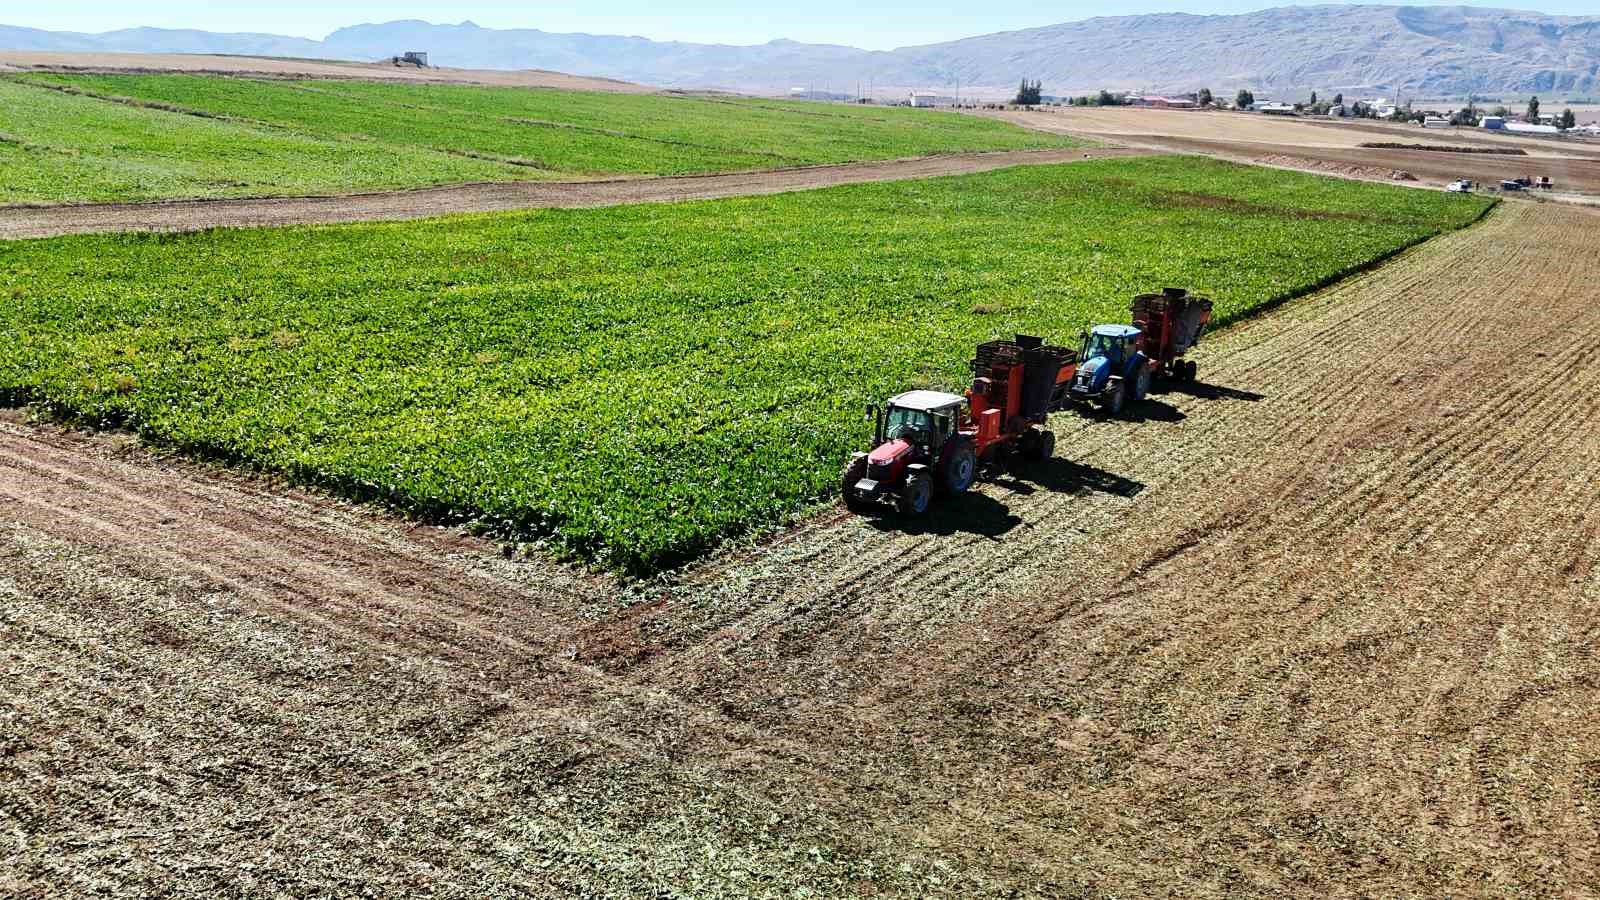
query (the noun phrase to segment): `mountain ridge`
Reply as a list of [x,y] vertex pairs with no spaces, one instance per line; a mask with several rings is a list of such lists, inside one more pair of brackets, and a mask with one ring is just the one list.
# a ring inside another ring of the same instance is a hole
[[491,30],[472,23],[437,24],[415,19],[353,25],[336,30],[320,41],[266,34],[135,28],[94,35],[0,26],[0,47],[27,50],[217,53],[373,60],[408,50],[427,50],[436,64],[466,68],[555,70],[674,88],[713,88],[781,93],[795,86],[851,92],[856,88],[953,90],[958,84],[967,95],[1004,92],[1022,78],[1042,78],[1049,94],[1079,93],[1098,89],[1176,91],[1209,87],[1220,93],[1240,88],[1276,92],[1307,89],[1446,95],[1553,92],[1588,93],[1600,90],[1600,17],[1560,16],[1506,9],[1329,4],[1220,15],[1176,13],[1101,17],[881,51],[778,39],[754,46],[654,40],[640,36],[547,32],[534,28]]

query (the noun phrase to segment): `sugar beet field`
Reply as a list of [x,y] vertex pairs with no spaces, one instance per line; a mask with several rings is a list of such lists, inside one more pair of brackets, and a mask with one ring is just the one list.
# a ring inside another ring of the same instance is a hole
[[639,574],[682,563],[727,540],[777,525],[831,495],[839,461],[865,438],[862,406],[908,385],[959,387],[973,342],[1021,330],[1069,339],[1088,323],[1120,319],[1128,296],[1156,285],[1183,284],[1214,297],[1224,322],[1307,290],[1428,237],[1475,222],[1487,206],[1480,200],[1172,157],[1029,168],[921,182],[846,187],[772,197],[372,225],[19,242],[0,245],[1,392],[80,423],[126,427],[154,444],[267,471],[444,522],[472,522],[497,535]]
[[335,194],[447,184],[728,172],[966,152],[1072,147],[1082,142],[952,113],[715,97],[644,95],[448,85],[404,85],[351,81],[267,81],[187,75],[29,75],[0,76],[0,204]]

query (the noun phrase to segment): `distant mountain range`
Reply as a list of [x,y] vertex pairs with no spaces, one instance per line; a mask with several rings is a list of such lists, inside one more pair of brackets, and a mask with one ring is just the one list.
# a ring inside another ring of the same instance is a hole
[[214,53],[373,61],[408,50],[428,51],[434,64],[470,68],[535,68],[614,78],[667,87],[783,92],[795,86],[850,93],[870,85],[879,93],[913,89],[999,94],[1026,77],[1044,80],[1046,94],[1082,93],[1102,88],[1184,92],[1206,86],[1221,94],[1242,87],[1273,93],[1307,90],[1435,95],[1547,93],[1582,96],[1600,91],[1600,17],[1568,17],[1470,7],[1324,6],[1279,8],[1228,17],[1167,14],[1101,18],[887,51],[779,40],[754,47],[657,41],[633,37],[486,29],[467,22],[455,26],[405,21],[342,28],[321,41],[261,34],[230,34],[138,28],[92,35],[0,26],[0,49]]

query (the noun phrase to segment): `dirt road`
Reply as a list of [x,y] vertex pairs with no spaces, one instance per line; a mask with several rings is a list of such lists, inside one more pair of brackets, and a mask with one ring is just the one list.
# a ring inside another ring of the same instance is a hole
[[975,173],[1019,165],[1039,165],[1121,156],[1148,155],[1147,150],[1082,148],[1069,150],[1006,151],[711,175],[572,182],[493,183],[331,197],[249,199],[37,207],[0,207],[0,239],[18,239],[117,231],[189,231],[220,227],[247,227],[405,220],[461,213],[544,208],[573,208],[770,194],[838,185]]
[[1152,398],[1132,422],[1058,419],[1058,461],[991,484],[913,528],[831,512],[764,545],[727,554],[660,584],[627,585],[538,562],[508,562],[474,541],[192,464],[154,459],[126,442],[0,422],[0,855],[14,861],[0,892],[384,892],[591,894],[793,895],[802,886],[827,895],[1588,896],[1600,879],[1600,389],[1600,217],[1578,208],[1516,204],[1360,277],[1212,337],[1200,357],[1203,384]]

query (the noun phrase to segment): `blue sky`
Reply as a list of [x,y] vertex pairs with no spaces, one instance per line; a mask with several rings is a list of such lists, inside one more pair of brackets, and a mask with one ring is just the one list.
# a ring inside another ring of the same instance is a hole
[[[1244,2],[1225,0],[1185,4],[1153,0],[1071,3],[1016,0],[989,5],[972,1],[946,6],[909,0],[786,0],[782,2],[734,2],[730,0],[614,0],[582,3],[510,2],[503,0],[254,0],[248,3],[223,0],[40,0],[0,10],[0,24],[50,29],[95,32],[139,25],[219,31],[259,31],[316,38],[344,25],[409,18],[452,23],[469,20],[490,28],[532,27],[552,31],[635,34],[653,38],[733,43],[761,43],[778,37],[881,49],[1100,16],[1155,12],[1234,13],[1287,4],[1263,0]],[[1589,15],[1600,11],[1593,0],[1543,0],[1536,8],[1552,14]],[[1469,4],[1483,6],[1529,6],[1503,2]]]

